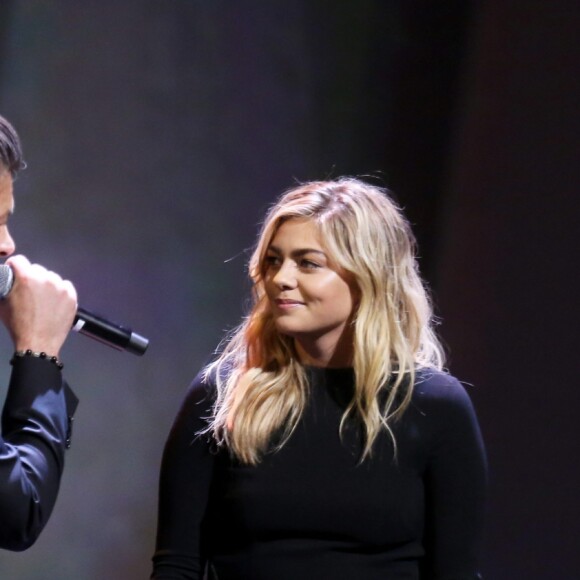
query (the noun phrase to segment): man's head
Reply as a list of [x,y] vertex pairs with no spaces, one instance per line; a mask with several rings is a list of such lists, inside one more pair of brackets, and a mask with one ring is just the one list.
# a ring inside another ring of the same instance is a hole
[[13,180],[19,170],[23,169],[25,165],[22,154],[19,137],[13,127],[7,120],[0,116],[0,257],[5,258],[11,255],[15,249],[15,244],[8,230],[8,220],[12,213],[14,208],[13,191]]
[[4,118],[0,115],[0,173],[7,169],[13,179],[16,176],[17,172],[25,167],[25,163],[23,157],[19,137],[12,125]]

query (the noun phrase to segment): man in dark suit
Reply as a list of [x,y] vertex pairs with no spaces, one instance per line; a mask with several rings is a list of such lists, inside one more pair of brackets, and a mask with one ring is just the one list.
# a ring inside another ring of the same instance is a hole
[[9,295],[0,301],[0,320],[7,329],[14,344],[14,353],[10,362],[13,368],[1,418],[0,453],[0,547],[12,550],[24,550],[33,544],[45,525],[55,504],[64,463],[65,450],[70,444],[70,427],[77,400],[63,380],[59,352],[70,330],[76,311],[76,291],[70,282],[36,264],[32,264],[23,256],[12,256],[16,247],[9,233],[7,222],[14,209],[13,181],[18,171],[24,166],[19,139],[14,129],[4,118],[0,117],[0,258],[6,258],[14,274],[14,283]]

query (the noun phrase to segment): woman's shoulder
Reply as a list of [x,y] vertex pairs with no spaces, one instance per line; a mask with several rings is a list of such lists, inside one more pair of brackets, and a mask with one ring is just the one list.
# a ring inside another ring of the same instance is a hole
[[421,369],[417,375],[408,417],[417,426],[422,429],[434,457],[452,457],[455,464],[464,466],[474,460],[484,467],[484,446],[475,410],[466,388],[458,379],[448,373],[434,369]]
[[200,404],[206,401],[213,401],[217,390],[216,374],[212,369],[204,368],[196,375],[189,385],[186,393],[185,400],[193,404]]
[[[185,396],[184,405],[213,405],[216,401],[218,394],[218,390],[221,391],[225,386],[229,378],[230,368],[212,363],[201,369],[190,384]],[[246,385],[247,380],[246,375],[242,375],[239,380],[239,383]]]
[[427,407],[433,407],[451,410],[463,410],[471,413],[473,406],[469,395],[464,385],[455,377],[447,372],[431,368],[424,368],[417,371],[415,382],[413,397],[414,402],[422,408]]

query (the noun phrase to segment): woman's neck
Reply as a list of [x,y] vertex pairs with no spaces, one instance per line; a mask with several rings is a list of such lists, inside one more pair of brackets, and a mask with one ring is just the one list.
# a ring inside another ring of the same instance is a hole
[[308,366],[330,368],[340,368],[351,367],[353,363],[353,345],[352,338],[343,336],[337,343],[331,346],[321,344],[317,341],[305,341],[295,338],[295,347],[300,361],[303,365]]

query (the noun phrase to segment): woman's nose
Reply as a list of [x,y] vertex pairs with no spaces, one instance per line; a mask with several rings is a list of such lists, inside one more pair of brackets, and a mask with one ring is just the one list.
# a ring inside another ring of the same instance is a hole
[[288,288],[292,288],[296,286],[296,280],[295,269],[291,263],[287,262],[283,262],[273,278],[274,283],[281,289]]
[[7,226],[0,226],[0,256],[4,258],[8,257],[14,253],[15,249],[15,243],[8,230]]

